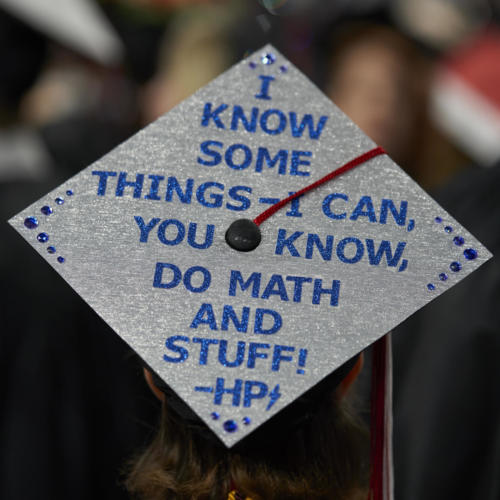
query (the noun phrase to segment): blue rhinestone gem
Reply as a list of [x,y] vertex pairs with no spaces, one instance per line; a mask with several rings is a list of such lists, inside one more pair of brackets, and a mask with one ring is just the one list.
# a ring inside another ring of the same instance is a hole
[[75,193],[71,190],[67,190],[66,193],[67,196],[71,196]]
[[51,254],[54,254],[56,252],[56,248],[54,246],[51,246],[47,247],[47,252]]
[[457,246],[461,246],[463,245],[465,241],[463,237],[459,236],[455,236],[453,240],[453,241]]
[[226,432],[231,432],[229,433],[235,432],[238,428],[237,423],[233,420],[228,420],[224,422],[223,427]]
[[251,69],[255,69],[257,66],[257,64],[255,62],[251,61],[250,60],[249,64],[248,64]]
[[450,264],[450,269],[454,272],[459,272],[461,270],[462,266],[459,262],[455,261]]
[[281,67],[280,65],[280,70],[282,73],[286,73],[288,70],[287,66],[282,65]]
[[49,215],[53,213],[53,211],[51,207],[46,205],[41,208],[41,212],[45,215]]
[[274,54],[270,53],[266,53],[261,56],[261,62],[266,65],[270,65],[274,63],[276,61],[276,57]]
[[61,205],[64,203],[64,199],[61,197],[59,197],[55,199],[56,204]]
[[24,221],[24,225],[29,229],[33,229],[37,227],[39,223],[36,217],[27,217]]
[[439,217],[435,217],[435,219],[434,219],[436,223],[440,223],[442,222],[442,218],[438,216]]
[[430,283],[427,286],[428,290],[431,291],[435,290],[435,288],[436,288],[434,284]]
[[249,417],[245,417],[243,418],[243,422],[245,425],[249,425],[251,423],[251,419]]
[[220,416],[219,413],[215,412],[212,412],[211,414],[211,418],[214,420],[218,420]]
[[47,233],[43,232],[37,235],[37,240],[42,243],[44,243],[48,241],[49,240],[49,236]]
[[447,274],[445,273],[440,273],[439,275],[439,279],[442,281],[446,281],[448,278]]
[[446,233],[450,233],[453,232],[453,228],[450,226],[445,226],[445,228],[444,229]]
[[469,260],[473,260],[477,258],[478,254],[476,250],[472,248],[467,248],[463,253],[466,259]]
[[59,263],[63,263],[65,262],[65,258],[61,256],[59,256],[58,258],[57,256],[57,260]]

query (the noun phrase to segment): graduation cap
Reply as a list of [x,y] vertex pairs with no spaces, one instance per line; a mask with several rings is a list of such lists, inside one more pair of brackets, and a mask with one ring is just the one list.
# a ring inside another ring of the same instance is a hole
[[101,63],[110,64],[119,62],[123,52],[123,46],[111,25],[96,4],[91,0],[0,0],[0,6],[61,43]]
[[437,204],[323,94],[273,47],[267,46],[228,70],[161,118],[10,220],[20,233],[130,346],[171,390],[175,392],[227,447],[232,447],[387,332],[483,264],[491,255],[481,244]]

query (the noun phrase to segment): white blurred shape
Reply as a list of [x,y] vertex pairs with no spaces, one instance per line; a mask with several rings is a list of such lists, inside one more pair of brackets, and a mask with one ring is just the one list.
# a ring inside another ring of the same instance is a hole
[[414,36],[433,46],[444,48],[449,47],[473,31],[482,20],[471,4],[469,9],[465,9],[454,0],[395,0],[392,4],[391,9],[398,23]]
[[123,47],[121,42],[111,25],[100,10],[92,0],[0,0],[0,5],[11,13],[33,27],[39,30],[60,43],[77,51],[103,64],[114,64],[120,61],[123,54]]
[[500,109],[494,105],[491,101],[451,71],[443,70],[434,84],[431,96],[431,111],[433,120],[444,130],[475,160],[482,165],[486,166],[491,165],[500,158]]

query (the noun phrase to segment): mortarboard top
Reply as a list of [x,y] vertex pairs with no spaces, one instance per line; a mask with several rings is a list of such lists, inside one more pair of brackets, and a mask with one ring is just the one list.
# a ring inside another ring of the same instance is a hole
[[234,445],[321,380],[430,301],[460,281],[492,256],[487,250],[436,203],[386,155],[379,154],[288,204],[260,225],[261,243],[251,251],[237,251],[225,241],[228,228],[237,219],[253,219],[279,200],[299,190],[346,163],[375,148],[375,144],[288,61],[269,45],[221,75],[155,122],[9,221],[84,299],[194,411],[228,448]]

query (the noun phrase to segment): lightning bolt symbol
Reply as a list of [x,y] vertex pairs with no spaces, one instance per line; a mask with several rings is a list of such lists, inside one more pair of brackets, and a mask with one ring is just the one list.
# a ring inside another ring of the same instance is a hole
[[269,393],[269,397],[270,399],[266,409],[267,412],[278,400],[281,396],[281,395],[279,391],[280,388],[278,383],[273,390]]

